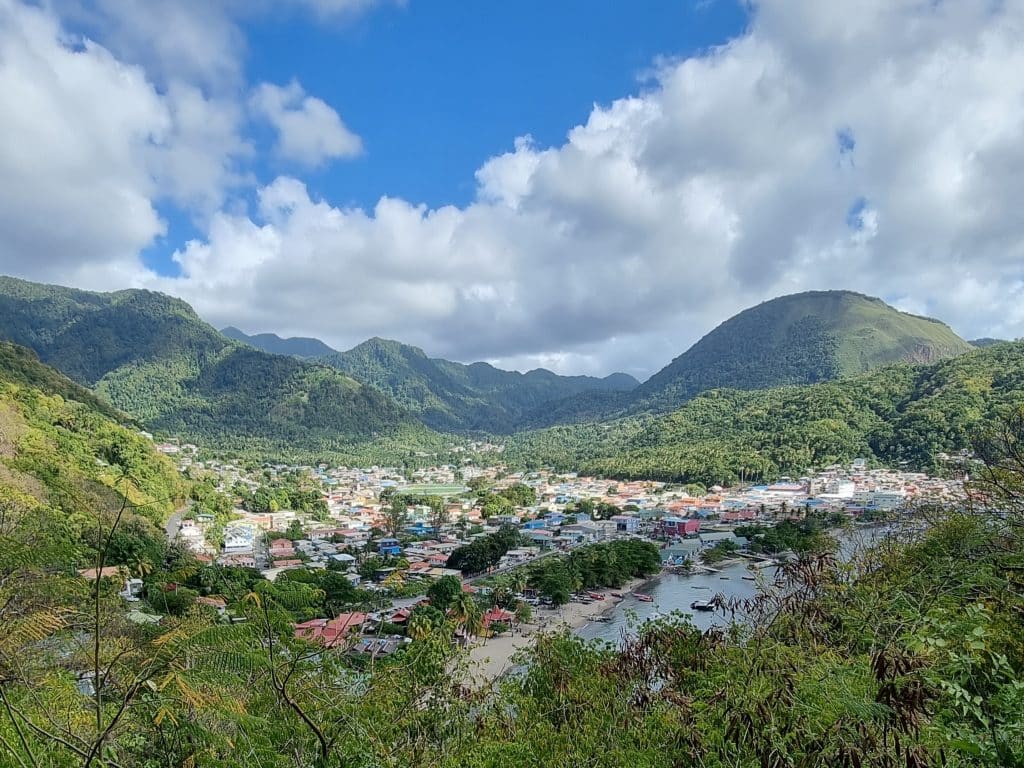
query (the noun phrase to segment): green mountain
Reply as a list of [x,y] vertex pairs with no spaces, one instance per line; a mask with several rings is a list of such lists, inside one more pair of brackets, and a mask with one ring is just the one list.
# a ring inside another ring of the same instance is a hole
[[327,366],[271,354],[229,340],[199,318],[187,303],[158,293],[140,290],[94,293],[0,277],[0,336],[35,350],[41,360],[90,388],[152,429],[205,440],[206,444],[257,444],[271,450],[339,450],[349,445],[404,433],[422,436],[425,430],[389,397]]
[[892,362],[929,363],[968,352],[973,348],[942,322],[897,311],[882,300],[847,291],[814,291],[779,297],[746,310],[725,321],[635,390],[634,410],[668,410],[704,391],[724,387],[747,390],[831,380],[861,373]]
[[513,431],[536,410],[548,403],[593,392],[624,392],[636,387],[637,381],[627,374],[617,373],[601,378],[582,376],[560,376],[542,368],[524,373],[505,371],[481,362],[469,365],[428,357],[421,349],[385,339],[373,338],[349,350],[319,358],[324,362],[376,387],[389,394],[433,429],[453,431],[482,431],[501,433]]
[[283,338],[273,333],[264,333],[252,335],[248,335],[233,326],[227,326],[220,331],[223,335],[269,353],[310,359],[334,353],[334,349],[318,339],[306,337],[293,337]]
[[1004,343],[1005,340],[1003,340],[987,337],[973,339],[967,342],[972,346],[978,348],[985,348],[997,344]]
[[86,564],[97,517],[117,511],[123,493],[132,504],[121,522],[126,538],[119,543],[126,548],[142,539],[163,541],[162,522],[185,497],[186,487],[171,461],[156,452],[150,440],[124,417],[87,390],[40,362],[32,351],[7,342],[0,342],[0,495],[4,509],[4,535],[17,521],[17,511],[30,512],[37,523],[46,520],[55,527],[38,541],[38,546],[60,548],[61,554],[53,553],[56,560]]
[[712,390],[696,396],[669,415],[628,418],[609,423],[560,426],[518,435],[509,441],[503,458],[516,465],[533,466],[549,464],[619,477],[716,484],[730,484],[743,477],[768,479],[859,457],[930,470],[941,468],[946,457],[970,448],[976,435],[1024,404],[1024,341],[994,345],[929,365],[895,364],[853,377],[821,383],[756,390]]

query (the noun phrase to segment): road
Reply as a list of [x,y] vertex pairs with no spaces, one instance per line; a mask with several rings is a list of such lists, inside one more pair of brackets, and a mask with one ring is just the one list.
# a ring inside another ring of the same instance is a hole
[[186,508],[177,509],[169,518],[165,526],[165,531],[168,542],[173,542],[177,537],[181,525],[181,521]]

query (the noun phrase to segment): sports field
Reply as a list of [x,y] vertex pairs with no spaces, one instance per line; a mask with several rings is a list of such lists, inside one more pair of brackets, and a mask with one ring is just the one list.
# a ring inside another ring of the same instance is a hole
[[459,495],[469,490],[466,486],[453,484],[449,485],[439,484],[418,484],[402,487],[396,490],[400,493],[415,495],[429,495],[446,497]]

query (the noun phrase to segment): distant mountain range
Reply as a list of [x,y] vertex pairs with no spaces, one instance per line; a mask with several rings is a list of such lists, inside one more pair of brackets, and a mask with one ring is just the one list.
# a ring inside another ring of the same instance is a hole
[[602,378],[586,376],[561,376],[545,369],[537,369],[524,373],[503,370],[482,362],[466,364],[428,357],[421,349],[395,341],[374,337],[347,351],[339,352],[317,339],[299,337],[283,338],[271,332],[249,336],[233,326],[221,330],[224,335],[265,351],[318,361],[341,370],[389,395],[432,428],[442,431],[512,432],[536,418],[535,412],[545,404],[592,392],[623,393],[634,389],[640,382],[626,373],[614,373]]
[[261,350],[274,354],[286,355],[306,359],[311,359],[334,353],[334,349],[318,339],[305,337],[293,337],[283,338],[273,333],[263,333],[252,335],[248,335],[233,326],[224,327],[220,332],[227,337],[247,344]]
[[960,451],[972,449],[973,441],[990,428],[1024,408],[1024,342],[1003,342],[928,365],[893,364],[846,378],[803,385],[753,390],[708,390],[667,415],[628,417],[596,424],[561,425],[514,435],[506,442],[505,457],[512,465],[530,468],[547,466],[626,479],[653,479],[671,482],[728,485],[744,479],[771,479],[862,457],[888,464],[935,471],[955,469]]
[[198,317],[187,303],[158,293],[140,290],[96,293],[0,277],[0,337],[34,350],[41,360],[98,393],[116,407],[154,429],[213,442],[259,442],[263,445],[311,451],[365,441],[407,430],[424,432],[424,428],[392,399],[333,368],[261,351],[228,339]]
[[319,359],[388,393],[432,428],[444,431],[478,431],[501,433],[515,431],[535,411],[548,403],[592,392],[628,392],[637,386],[638,380],[624,373],[615,373],[603,378],[584,376],[561,376],[542,368],[523,373],[502,370],[483,362],[465,364],[427,357],[421,349],[390,340],[373,338],[347,351],[335,353]]
[[998,339],[986,337],[974,339],[967,342],[972,346],[978,348],[985,348],[997,344],[1004,343],[1005,340]]
[[185,301],[138,289],[102,294],[0,277],[0,337],[32,349],[46,362],[151,428],[214,441],[244,439],[302,450],[318,450],[406,435],[411,445],[436,439],[434,431],[504,433],[556,424],[603,421],[626,415],[672,411],[702,392],[718,388],[749,390],[846,378],[891,362],[930,363],[962,354],[974,348],[941,322],[900,312],[877,299],[846,291],[808,292],[767,301],[725,321],[644,383],[620,372],[606,377],[560,376],[542,368],[524,373],[500,370],[486,363],[464,364],[428,357],[421,349],[376,337],[342,353],[314,338],[281,338],[273,334],[247,335],[232,327],[221,333],[200,319]]

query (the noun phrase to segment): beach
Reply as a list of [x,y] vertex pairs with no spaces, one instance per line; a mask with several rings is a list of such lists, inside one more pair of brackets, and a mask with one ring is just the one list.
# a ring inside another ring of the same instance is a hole
[[[642,579],[636,579],[619,589],[589,590],[594,593],[605,595],[604,599],[586,603],[571,602],[555,609],[536,608],[531,622],[516,625],[513,632],[507,632],[499,636],[482,640],[471,646],[468,652],[468,658],[466,683],[473,687],[482,687],[499,678],[515,666],[513,658],[517,651],[531,645],[538,634],[568,629],[574,632],[600,616],[610,613],[625,597],[657,577]],[[624,597],[612,597],[613,592]]]

